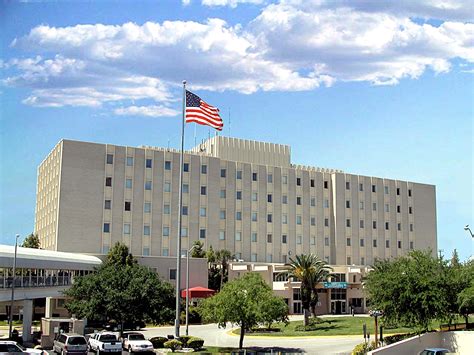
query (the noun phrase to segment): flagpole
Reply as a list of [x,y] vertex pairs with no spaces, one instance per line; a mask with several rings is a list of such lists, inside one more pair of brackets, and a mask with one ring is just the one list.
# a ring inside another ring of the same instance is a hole
[[182,204],[183,196],[182,198],[183,175],[184,151],[184,127],[185,121],[186,99],[186,80],[183,80],[183,106],[182,117],[181,140],[180,165],[179,186],[179,201],[178,220],[177,243],[177,249],[176,286],[176,306],[175,329],[175,336],[178,337],[180,336],[180,315],[181,311],[180,302],[181,273],[181,239],[182,217]]

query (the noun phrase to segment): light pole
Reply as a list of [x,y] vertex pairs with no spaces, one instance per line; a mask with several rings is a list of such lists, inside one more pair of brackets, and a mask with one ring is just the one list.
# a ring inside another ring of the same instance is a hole
[[20,236],[19,234],[16,234],[15,241],[15,248],[13,264],[13,270],[12,285],[11,298],[11,302],[9,318],[9,337],[11,340],[12,336],[12,327],[13,313],[14,297],[14,293],[16,277],[16,266],[17,250],[18,240]]
[[468,231],[470,234],[472,239],[473,237],[474,239],[474,235],[472,231],[469,226],[470,225],[466,225],[464,228],[464,230]]
[[189,334],[188,330],[189,324],[188,325],[189,312],[189,255],[193,249],[195,249],[197,245],[193,245],[187,252],[186,267],[186,328],[185,332],[187,337]]

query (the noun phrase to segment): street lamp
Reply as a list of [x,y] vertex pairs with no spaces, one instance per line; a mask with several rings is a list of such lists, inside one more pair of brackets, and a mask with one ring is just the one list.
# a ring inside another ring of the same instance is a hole
[[469,231],[470,234],[473,239],[474,237],[474,235],[472,231],[469,226],[470,225],[466,225],[464,228],[464,230]]
[[193,249],[194,250],[197,246],[195,243],[188,251],[187,249],[186,262],[186,330],[185,332],[187,337],[189,334],[188,330],[189,324],[188,325],[189,312],[189,255]]
[[12,339],[12,325],[13,315],[14,295],[14,291],[16,279],[16,268],[17,250],[18,240],[20,236],[19,234],[16,234],[15,241],[15,248],[13,264],[13,270],[12,285],[11,298],[11,302],[9,318],[9,338]]

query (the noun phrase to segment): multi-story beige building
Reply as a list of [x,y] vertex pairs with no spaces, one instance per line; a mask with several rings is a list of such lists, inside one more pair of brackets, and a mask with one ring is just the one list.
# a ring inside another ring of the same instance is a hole
[[[312,252],[333,265],[371,265],[375,258],[389,258],[405,254],[411,249],[437,249],[435,186],[411,182],[349,174],[341,171],[296,165],[290,162],[290,146],[215,136],[184,154],[182,250],[188,249],[194,240],[202,240],[206,248],[212,245],[214,249],[228,249],[239,259],[249,262],[286,262],[291,255]],[[135,256],[176,256],[180,154],[176,150],[153,147],[131,147],[61,140],[38,168],[38,178],[35,232],[39,235],[42,247],[53,250],[95,254],[104,253],[117,241],[127,244]]]

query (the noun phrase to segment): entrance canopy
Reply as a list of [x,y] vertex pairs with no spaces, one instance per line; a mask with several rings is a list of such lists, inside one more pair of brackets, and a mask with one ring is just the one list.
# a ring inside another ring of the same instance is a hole
[[[198,286],[199,287],[194,287],[189,289],[189,298],[206,298],[212,296],[216,291],[214,290]],[[188,289],[185,289],[181,291],[181,296],[182,298],[186,298],[187,290]]]

